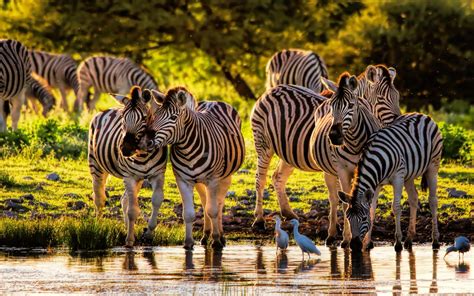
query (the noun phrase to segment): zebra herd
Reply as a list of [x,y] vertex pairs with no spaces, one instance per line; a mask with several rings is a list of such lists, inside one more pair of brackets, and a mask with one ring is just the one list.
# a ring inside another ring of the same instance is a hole
[[[372,248],[371,234],[379,190],[385,184],[392,184],[394,192],[392,207],[396,222],[395,249],[401,252],[401,194],[405,186],[410,207],[410,223],[404,248],[411,248],[415,232],[418,195],[414,181],[422,176],[422,189],[429,188],[429,203],[432,215],[432,240],[434,249],[439,248],[439,235],[437,223],[437,177],[441,158],[442,138],[436,123],[427,115],[416,113],[401,114],[399,103],[399,93],[394,85],[396,70],[382,65],[371,65],[357,77],[343,72],[336,83],[328,79],[328,71],[322,58],[313,52],[291,49],[276,53],[266,65],[267,89],[256,102],[251,115],[251,125],[257,154],[255,228],[264,227],[263,198],[269,166],[273,155],[277,155],[280,160],[272,178],[282,215],[288,219],[298,218],[291,208],[285,190],[286,182],[295,168],[312,172],[322,171],[328,190],[330,203],[329,226],[326,245],[334,245],[337,233],[337,207],[340,199],[344,209],[344,225],[342,246],[357,250]],[[195,216],[193,193],[195,187],[205,212],[202,245],[210,243],[213,248],[225,247],[222,220],[224,201],[232,176],[244,162],[245,148],[240,118],[234,107],[222,102],[198,102],[185,87],[175,87],[161,94],[153,77],[130,60],[110,57],[90,57],[78,66],[67,56],[28,51],[18,41],[4,40],[0,42],[0,99],[11,101],[13,128],[17,126],[19,112],[27,89],[34,89],[37,75],[46,81],[36,85],[36,94],[46,98],[49,91],[45,84],[59,89],[63,98],[62,107],[68,109],[65,99],[66,89],[73,89],[76,96],[75,110],[81,110],[84,103],[92,110],[101,92],[118,93],[113,95],[124,107],[98,113],[90,123],[88,155],[97,215],[101,217],[105,203],[105,185],[108,174],[123,179],[126,188],[121,200],[127,232],[126,246],[132,247],[135,242],[134,225],[140,211],[137,198],[144,179],[148,179],[152,187],[152,213],[144,236],[149,239],[157,225],[158,212],[164,198],[163,187],[168,152],[183,204],[183,217],[186,227],[185,248],[193,249],[192,227]],[[94,98],[89,98],[89,87],[94,87]],[[43,100],[45,106],[53,106],[49,98]],[[0,120],[4,127],[4,115]]]

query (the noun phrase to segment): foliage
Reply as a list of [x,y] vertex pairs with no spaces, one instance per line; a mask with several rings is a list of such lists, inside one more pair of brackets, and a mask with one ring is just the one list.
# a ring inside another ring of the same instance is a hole
[[464,162],[469,162],[473,160],[472,153],[473,133],[467,130],[460,126],[447,124],[444,122],[440,122],[439,125],[443,138],[443,159],[449,159],[456,160]]
[[60,241],[57,225],[53,219],[35,220],[24,220],[4,219],[0,219],[0,246],[24,247],[28,248],[37,247],[41,247],[45,248],[57,246]]
[[449,101],[460,99],[473,102],[472,94],[474,90],[474,60],[472,44],[474,43],[474,11],[469,1],[457,0],[449,1],[439,0],[429,1],[407,0],[390,0],[378,2],[368,6],[362,13],[348,20],[346,28],[340,31],[324,52],[331,53],[334,58],[329,65],[337,67],[339,72],[346,69],[348,64],[358,73],[363,71],[367,64],[378,63],[384,63],[396,67],[398,74],[396,85],[409,109],[415,109],[421,106],[431,104],[437,109],[441,107],[442,99]]
[[11,176],[5,172],[1,171],[0,172],[0,188],[12,188],[16,186],[17,184],[12,176]]

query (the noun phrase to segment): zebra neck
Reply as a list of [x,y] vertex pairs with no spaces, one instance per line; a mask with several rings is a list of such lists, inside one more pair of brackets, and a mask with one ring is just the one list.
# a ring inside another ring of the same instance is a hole
[[380,129],[380,124],[376,120],[374,116],[364,105],[360,105],[357,112],[353,115],[356,115],[354,124],[349,128],[347,133],[344,134],[344,138],[345,148],[351,153],[355,155],[360,154],[364,148],[366,143],[373,133]]
[[202,120],[199,113],[189,109],[185,108],[184,110],[182,127],[180,132],[175,141],[173,141],[175,145],[173,146],[181,150],[185,150],[191,147],[195,147],[196,143],[202,142],[202,135],[201,137],[202,127]]

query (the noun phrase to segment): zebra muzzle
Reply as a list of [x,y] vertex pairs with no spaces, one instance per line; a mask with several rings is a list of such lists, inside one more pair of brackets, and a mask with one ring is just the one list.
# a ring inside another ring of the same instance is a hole
[[329,138],[332,144],[335,145],[342,145],[343,143],[342,128],[342,124],[338,123],[331,126],[329,133]]

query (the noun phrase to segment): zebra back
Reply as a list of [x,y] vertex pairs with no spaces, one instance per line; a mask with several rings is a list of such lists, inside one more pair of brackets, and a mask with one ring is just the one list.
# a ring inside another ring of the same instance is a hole
[[7,100],[17,96],[27,85],[31,79],[31,64],[26,47],[24,47],[19,41],[8,39],[0,39],[0,99]]
[[311,148],[310,143],[311,135],[315,127],[314,113],[320,104],[324,102],[326,98],[305,87],[294,85],[279,85],[266,91],[257,101],[250,116],[255,145],[257,153],[263,154],[268,150],[272,150],[282,159],[293,166],[306,171],[314,171],[319,170],[310,155]]
[[62,54],[53,54],[41,51],[30,50],[29,55],[32,62],[32,69],[36,74],[46,80],[49,85],[53,87],[60,87],[62,86],[73,89],[76,96],[79,89],[79,83],[77,77],[77,65],[74,59],[70,55]]
[[274,54],[267,64],[266,69],[266,74],[267,78],[266,85],[267,89],[274,87],[280,84],[293,84],[303,86],[309,88],[318,93],[322,91],[321,77],[329,78],[326,66],[322,58],[314,52],[295,49],[291,49],[289,50],[283,50]]

